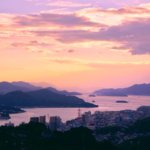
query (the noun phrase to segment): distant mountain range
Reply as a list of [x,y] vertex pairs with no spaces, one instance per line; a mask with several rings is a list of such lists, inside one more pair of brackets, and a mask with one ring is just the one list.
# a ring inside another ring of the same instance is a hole
[[41,87],[37,87],[29,83],[20,81],[18,82],[10,82],[12,83],[8,82],[0,82],[0,94],[4,94],[15,91],[24,91],[24,92],[36,90],[41,89]]
[[97,105],[85,102],[85,101],[77,97],[73,96],[74,95],[80,95],[80,93],[76,92],[61,91],[57,90],[56,89],[51,87],[43,89],[44,88],[38,87],[37,87],[29,83],[23,82],[19,81],[21,82],[11,82],[13,83],[5,82],[0,82],[0,105],[3,106],[31,107],[97,107]]
[[56,88],[49,87],[45,89],[49,89],[47,90],[51,91],[55,93],[66,95],[71,96],[75,96],[82,95],[82,93],[76,92],[69,92],[65,90],[61,90],[63,91],[59,90],[55,89]]
[[43,88],[41,87],[35,86],[29,83],[21,81],[17,81],[19,82],[0,82],[0,94],[6,94],[10,92],[16,91],[20,91],[25,92],[33,91],[41,89],[48,89],[48,90],[53,92],[56,93],[65,95],[72,96],[81,95],[81,93],[77,92],[69,92],[65,90],[61,91],[62,90],[58,90],[52,87]]
[[133,95],[150,96],[150,84],[135,84],[135,85],[125,88],[119,88],[115,89],[111,88],[107,89],[101,89],[94,92],[93,94],[97,96],[124,96]]

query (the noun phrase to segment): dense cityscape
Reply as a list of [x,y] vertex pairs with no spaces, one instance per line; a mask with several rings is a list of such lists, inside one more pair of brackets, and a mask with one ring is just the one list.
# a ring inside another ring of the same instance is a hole
[[[42,150],[44,145],[45,142],[45,148],[53,148],[57,150],[66,149],[75,149],[77,148],[82,150],[84,145],[84,150],[88,150],[92,148],[92,146],[95,150],[99,149],[106,150],[113,149],[115,150],[126,149],[127,146],[129,150],[137,150],[136,147],[140,145],[142,148],[142,150],[148,150],[150,147],[148,140],[150,139],[150,106],[142,106],[135,111],[131,110],[100,112],[98,111],[92,114],[90,112],[86,112],[82,115],[80,108],[78,111],[78,117],[72,120],[70,120],[64,123],[60,120],[62,119],[58,116],[50,116],[48,123],[46,120],[46,116],[31,117],[29,123],[23,123],[16,127],[11,122],[0,127],[0,146],[7,150],[11,149],[12,150],[25,150]],[[32,144],[28,143],[32,141]],[[17,145],[14,143],[20,143]],[[41,143],[36,143],[39,141]]]
[[[48,128],[53,131],[63,131],[61,132],[67,131],[73,128],[85,127],[94,131],[98,129],[113,126],[111,127],[116,126],[122,127],[124,128],[133,125],[136,121],[144,119],[150,117],[150,106],[141,106],[141,107],[134,111],[135,110],[130,110],[114,111],[110,111],[104,112],[96,111],[96,112],[92,114],[90,111],[83,114],[81,114],[81,109],[78,109],[78,117],[74,119],[66,121],[64,124],[59,116],[52,116],[48,118],[50,122],[46,122],[46,116],[32,117],[31,117],[29,122],[32,123],[41,123],[45,125]],[[14,126],[14,124],[10,122],[8,123],[6,123],[5,126]],[[97,139],[100,138],[99,140],[107,138],[103,136],[104,137],[97,137]]]

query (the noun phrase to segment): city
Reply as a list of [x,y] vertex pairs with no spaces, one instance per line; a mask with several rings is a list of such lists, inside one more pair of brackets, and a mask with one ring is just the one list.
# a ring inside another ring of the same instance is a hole
[[0,150],[150,150],[150,0],[0,0]]
[[[78,117],[74,119],[66,121],[65,123],[61,121],[63,120],[58,116],[48,116],[31,117],[29,122],[32,123],[41,123],[47,126],[50,130],[55,131],[55,130],[64,132],[73,128],[84,127],[94,130],[111,126],[115,126],[126,127],[132,125],[138,120],[142,120],[142,119],[150,117],[150,106],[142,106],[135,110],[131,110],[113,111],[109,111],[103,112],[97,111],[94,113],[93,114],[89,111],[82,114],[80,107],[78,110]],[[6,126],[14,126],[14,124],[10,122],[6,124],[4,125]],[[48,121],[47,123],[46,119],[47,117]]]
[[[96,111],[93,115],[90,111],[82,114],[80,109],[78,109],[78,117],[72,120],[70,120],[64,123],[59,116],[49,116],[47,119],[49,119],[47,123],[46,118],[46,116],[31,117],[29,123],[23,123],[16,127],[11,122],[0,127],[0,132],[3,136],[5,130],[8,129],[14,134],[15,138],[21,138],[21,140],[24,144],[21,146],[22,148],[27,146],[24,138],[29,136],[30,138],[26,141],[32,139],[32,146],[35,144],[33,138],[37,139],[38,137],[43,140],[49,140],[50,143],[47,145],[54,145],[50,142],[57,139],[54,138],[63,138],[62,141],[65,139],[67,143],[67,148],[64,143],[60,146],[65,149],[73,146],[73,142],[69,147],[69,140],[67,134],[71,134],[70,141],[74,140],[75,144],[77,141],[81,144],[76,145],[79,150],[83,146],[82,140],[86,141],[85,145],[88,145],[88,139],[93,137],[94,143],[89,143],[89,146],[84,149],[88,149],[95,146],[99,149],[98,142],[104,150],[106,150],[110,148],[116,150],[120,149],[125,148],[124,145],[129,146],[129,150],[137,150],[133,149],[133,145],[136,146],[136,140],[139,139],[139,145],[143,146],[143,143],[147,144],[148,147],[143,147],[143,150],[148,150],[145,148],[150,148],[148,143],[145,143],[149,138],[150,134],[150,127],[149,129],[150,121],[150,106],[142,106],[133,112],[133,110],[113,111],[104,112]],[[80,136],[85,136],[84,139],[80,138]],[[128,141],[132,141],[132,144],[129,144]],[[57,144],[53,147],[61,149],[56,146]],[[39,147],[35,149],[43,149]],[[62,143],[57,141],[56,143]],[[146,141],[144,139],[148,139]],[[140,140],[144,140],[142,143],[142,141]],[[7,140],[10,142],[12,141]]]

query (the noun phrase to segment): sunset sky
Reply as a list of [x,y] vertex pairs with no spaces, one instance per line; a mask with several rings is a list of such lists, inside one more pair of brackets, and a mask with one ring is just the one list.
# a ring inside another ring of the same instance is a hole
[[46,83],[55,87],[70,89],[94,90],[98,88],[117,87],[123,87],[138,83],[150,83],[150,0],[1,0],[0,5],[0,81],[26,81],[34,83]]

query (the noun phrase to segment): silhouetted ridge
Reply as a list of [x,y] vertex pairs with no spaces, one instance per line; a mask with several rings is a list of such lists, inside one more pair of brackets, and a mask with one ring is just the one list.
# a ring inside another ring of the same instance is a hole
[[150,96],[150,84],[136,84],[134,85],[126,88],[122,88],[114,89],[113,88],[107,89],[101,89],[94,92],[95,95],[104,96],[122,96],[135,95],[139,95]]
[[20,82],[11,82],[13,83],[7,82],[0,82],[0,94],[4,94],[15,91],[24,91],[24,92],[36,90],[40,89],[40,87],[37,87],[32,85],[28,83],[19,81]]
[[47,89],[42,89],[40,90],[27,92],[17,91],[11,92],[0,96],[0,105],[12,106],[27,107],[96,107],[96,105],[90,103],[84,102],[85,101],[81,99],[74,96],[69,96],[60,94],[50,91]]
[[[0,94],[4,94],[15,91],[21,91],[26,92],[39,90],[40,89],[44,89],[44,88],[36,86],[33,85],[27,82],[19,81],[15,82],[0,82]],[[71,92],[64,90],[58,90],[52,87],[47,87],[46,89],[55,93],[66,95],[71,96],[81,95],[81,93],[77,92]]]

